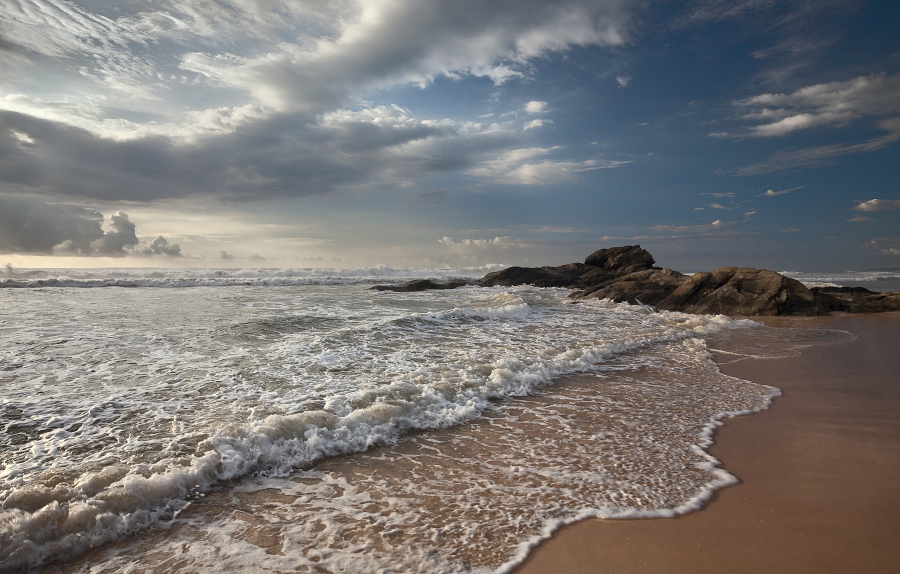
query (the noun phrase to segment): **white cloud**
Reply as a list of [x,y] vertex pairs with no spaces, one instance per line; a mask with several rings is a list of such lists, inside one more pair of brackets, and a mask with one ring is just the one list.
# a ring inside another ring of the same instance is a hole
[[543,101],[530,101],[524,105],[524,109],[527,113],[531,114],[535,114],[544,113],[546,110],[547,103]]
[[847,219],[848,222],[860,222],[871,221],[874,219],[872,218],[867,216],[861,215],[858,214],[851,218]]
[[748,137],[778,137],[800,130],[820,126],[841,126],[864,116],[875,116],[882,117],[900,113],[900,74],[889,76],[884,73],[858,77],[848,81],[824,83],[808,86],[788,94],[776,93],[762,94],[733,102],[736,107],[749,110],[742,115],[742,119],[752,122],[762,122],[749,128]]
[[767,190],[764,194],[761,194],[761,197],[773,197],[788,194],[794,191],[804,188],[806,186],[797,186],[797,187],[781,190],[776,191],[771,189]]
[[538,128],[553,123],[552,121],[539,119],[535,119],[528,122],[523,125],[523,130],[526,130]]
[[543,185],[577,180],[581,173],[603,169],[610,169],[627,165],[630,161],[614,161],[593,159],[582,161],[559,161],[545,160],[533,161],[538,157],[562,148],[525,148],[508,151],[492,160],[486,161],[471,169],[467,173],[473,176],[507,184],[532,185]]
[[632,78],[627,76],[617,76],[616,79],[617,84],[619,88],[624,88],[628,86],[631,82]]
[[806,148],[798,150],[782,150],[757,163],[737,169],[733,173],[739,176],[744,176],[766,174],[788,169],[817,167],[830,164],[832,158],[876,151],[884,148],[900,140],[900,117],[878,121],[876,126],[879,130],[886,131],[885,135],[854,144],[835,144]]
[[[399,2],[389,0],[310,2],[235,0],[122,4],[113,9],[95,11],[64,0],[11,0],[0,4],[0,35],[15,53],[30,59],[31,73],[0,77],[4,93],[21,94],[47,102],[64,101],[72,106],[85,106],[85,113],[67,115],[74,124],[104,135],[115,127],[109,121],[121,118],[126,132],[143,131],[152,124],[192,124],[204,110],[241,109],[251,105],[269,112],[320,113],[337,110],[367,91],[407,84],[426,85],[436,77],[484,76],[498,84],[531,74],[530,59],[580,46],[620,46],[626,41],[631,9],[624,0],[570,0],[548,3],[538,0],[499,0],[494,2],[430,0]],[[27,91],[36,72],[41,70],[60,82],[57,92],[32,93]],[[146,124],[142,131],[127,123]]]
[[862,202],[855,206],[852,210],[859,211],[871,212],[896,209],[900,209],[900,200],[874,199]]
[[448,236],[444,236],[438,242],[444,245],[454,247],[458,246],[471,247],[478,247],[482,248],[498,246],[506,246],[521,245],[523,241],[511,239],[509,236],[497,236],[491,239],[464,239],[457,241]]

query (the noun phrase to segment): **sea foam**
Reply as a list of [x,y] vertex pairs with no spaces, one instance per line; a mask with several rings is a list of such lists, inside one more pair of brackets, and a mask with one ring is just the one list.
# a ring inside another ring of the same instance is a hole
[[[441,433],[450,427],[465,428],[497,408],[497,401],[543,393],[551,381],[574,372],[619,373],[653,367],[669,378],[681,370],[706,372],[700,384],[686,385],[678,397],[711,401],[705,411],[684,422],[661,417],[662,404],[647,412],[643,394],[620,400],[625,426],[640,418],[642,434],[671,433],[698,461],[700,473],[682,484],[658,469],[643,470],[625,482],[648,480],[685,494],[656,498],[655,490],[601,489],[591,510],[575,508],[575,515],[592,512],[609,516],[678,512],[694,507],[712,488],[730,479],[700,452],[713,421],[724,414],[763,408],[776,391],[741,381],[741,391],[721,389],[700,337],[756,324],[719,317],[650,312],[646,309],[594,300],[571,305],[564,290],[526,288],[470,288],[428,293],[371,293],[365,280],[337,284],[239,285],[177,289],[15,289],[2,291],[3,369],[0,373],[4,430],[0,482],[0,564],[9,568],[26,567],[77,555],[87,549],[147,528],[171,525],[216,485],[252,479],[280,480],[356,453],[409,443],[410,431]],[[570,520],[574,514],[551,515],[489,551],[506,553],[495,569],[556,520]],[[503,468],[516,466],[515,442],[498,435],[484,454],[492,461],[504,459]],[[364,499],[381,488],[400,488],[389,480],[407,459],[400,456],[367,486],[354,485]],[[582,497],[615,479],[600,468],[560,490],[583,488]],[[551,423],[565,417],[545,404],[516,416]],[[568,448],[578,449],[600,431],[588,427],[584,436],[569,429]],[[600,444],[610,446],[635,438],[612,432]],[[473,529],[468,517],[439,527]],[[440,449],[435,461],[453,461],[453,453]],[[654,380],[653,385],[669,393],[678,386]],[[589,389],[594,404],[608,400]],[[452,553],[440,558],[441,564],[455,563]],[[390,551],[378,561],[397,559]],[[303,499],[326,496],[317,490]],[[402,496],[390,504],[407,504]]]

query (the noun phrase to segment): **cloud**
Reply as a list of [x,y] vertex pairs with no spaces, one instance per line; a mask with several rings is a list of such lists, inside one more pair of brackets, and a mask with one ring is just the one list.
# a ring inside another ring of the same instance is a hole
[[574,181],[578,180],[581,173],[603,169],[611,169],[624,166],[632,162],[594,159],[579,161],[568,161],[538,160],[538,158],[561,148],[524,148],[508,151],[491,160],[486,161],[467,171],[469,175],[503,184],[534,185],[542,185]]
[[457,241],[447,235],[439,239],[439,243],[447,246],[454,247],[462,246],[467,247],[478,247],[482,248],[500,246],[513,246],[522,245],[523,241],[512,239],[508,236],[497,236],[491,239],[464,239]]
[[[60,0],[42,0],[38,10],[30,0],[0,2],[0,32],[6,49],[28,60],[22,73],[0,77],[0,180],[9,184],[7,191],[35,192],[84,199],[143,201],[204,195],[240,200],[317,194],[354,184],[403,184],[436,172],[469,168],[503,151],[522,147],[513,125],[417,120],[412,113],[364,103],[372,93],[410,85],[426,86],[437,77],[485,77],[497,84],[534,74],[532,60],[582,46],[622,46],[629,39],[632,7],[623,0],[564,0],[550,3],[534,0],[392,2],[387,0],[332,2],[240,1],[127,3],[106,11]],[[31,91],[34,77],[52,77],[55,81],[39,93]],[[547,112],[545,102],[530,102],[529,113]],[[530,130],[548,122],[526,124]]]
[[880,238],[875,238],[863,245],[864,249],[874,250],[881,254],[891,256],[900,256],[900,238],[892,237],[878,237]]
[[797,187],[781,190],[776,191],[771,189],[768,190],[764,193],[759,196],[761,197],[773,197],[788,194],[794,191],[804,188],[806,186],[797,186]]
[[708,224],[690,225],[658,225],[651,228],[654,231],[667,234],[669,238],[707,237],[718,234],[729,229],[733,225],[729,222],[723,222],[717,219]]
[[149,246],[141,251],[147,255],[162,255],[174,257],[178,257],[182,255],[180,245],[176,244],[170,244],[164,237],[160,235],[149,244]]
[[848,81],[824,83],[808,86],[788,94],[766,93],[733,102],[737,108],[746,110],[741,117],[744,121],[757,122],[745,135],[752,137],[774,137],[783,136],[795,131],[820,126],[842,126],[864,116],[877,116],[881,117],[900,114],[900,74],[889,76],[882,73],[858,77]]
[[73,251],[91,251],[90,244],[103,236],[102,224],[103,216],[97,211],[83,207],[64,204],[48,204],[26,196],[8,195],[0,195],[0,251],[11,253],[52,253],[56,246],[65,244]]
[[546,109],[547,103],[543,101],[530,101],[524,105],[524,110],[530,114],[534,114],[545,113]]
[[[237,201],[265,198],[319,194],[343,185],[420,178],[432,173],[469,167],[502,149],[518,145],[519,136],[514,125],[417,119],[405,110],[390,105],[352,111],[344,110],[308,121],[288,115],[246,125],[240,134],[228,133],[207,140],[204,145],[183,144],[162,136],[116,141],[94,135],[86,130],[21,114],[0,112],[0,178],[22,189],[51,191],[81,199],[148,201],[194,195],[214,195]],[[24,133],[32,143],[21,140]]]
[[535,129],[543,126],[552,123],[552,121],[539,119],[535,119],[528,122],[524,125],[523,130]]
[[763,161],[737,169],[733,173],[739,176],[746,176],[766,174],[784,170],[817,167],[830,164],[833,158],[861,153],[873,152],[884,148],[900,140],[900,117],[880,121],[875,125],[879,129],[889,133],[857,144],[835,144],[806,148],[798,150],[782,150],[771,155]]
[[179,256],[181,249],[179,245],[170,243],[161,235],[148,245],[142,244],[136,235],[135,224],[121,211],[111,216],[108,231],[102,230],[103,215],[95,210],[77,205],[48,203],[32,197],[2,194],[0,198],[0,251],[10,253],[50,254],[96,256],[148,256],[152,255]]
[[135,232],[136,227],[134,223],[129,220],[128,215],[122,212],[117,212],[110,217],[110,223],[111,231],[105,232],[102,236],[91,243],[91,248],[94,252],[105,255],[122,255],[126,250],[135,247],[139,242]]
[[863,201],[851,209],[858,211],[872,212],[879,211],[896,209],[900,209],[900,200],[872,199],[873,200]]
[[853,217],[846,220],[849,222],[860,222],[871,221],[874,219],[872,218],[867,216],[861,215],[856,215]]
[[627,76],[617,76],[616,79],[617,84],[619,88],[624,88],[628,86],[631,82],[632,78]]

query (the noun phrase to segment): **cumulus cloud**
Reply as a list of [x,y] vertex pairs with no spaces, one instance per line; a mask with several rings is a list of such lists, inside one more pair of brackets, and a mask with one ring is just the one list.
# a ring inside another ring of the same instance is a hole
[[151,255],[180,256],[180,245],[169,243],[162,235],[144,246],[137,237],[135,225],[125,213],[117,212],[110,217],[108,230],[103,229],[103,215],[96,210],[76,205],[48,203],[28,196],[0,195],[0,251],[11,253],[55,254],[93,256],[146,256]]
[[104,216],[95,210],[83,207],[63,204],[48,204],[26,196],[0,195],[0,251],[11,253],[52,253],[55,247],[65,245],[72,251],[90,251],[92,242],[103,237],[102,222]]
[[161,255],[175,257],[181,256],[181,247],[177,244],[170,244],[169,241],[160,235],[149,244],[143,251],[146,255]]
[[134,223],[129,220],[128,215],[122,212],[117,212],[110,217],[110,224],[111,230],[106,232],[99,238],[91,243],[92,250],[100,254],[119,255],[123,254],[125,250],[136,246],[139,242],[135,232],[136,227]]
[[876,251],[881,254],[891,256],[900,256],[900,238],[894,237],[878,237],[880,238],[875,238],[865,244],[863,247],[867,249]]
[[530,101],[524,105],[524,109],[527,113],[531,114],[535,114],[544,113],[546,110],[547,103],[543,101]]
[[872,212],[895,209],[900,209],[900,200],[872,199],[873,200],[864,201],[853,207],[853,210],[858,211]]

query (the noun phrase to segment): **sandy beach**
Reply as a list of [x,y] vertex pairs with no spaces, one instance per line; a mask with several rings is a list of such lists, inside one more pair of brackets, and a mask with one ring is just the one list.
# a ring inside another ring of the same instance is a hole
[[900,572],[900,521],[900,370],[900,313],[778,320],[771,323],[837,329],[851,332],[858,338],[850,343],[820,345],[804,349],[799,356],[776,359],[749,359],[720,366],[729,375],[779,387],[784,393],[767,411],[727,420],[717,433],[710,451],[741,483],[719,491],[703,510],[672,519],[628,520],[586,520],[563,528],[537,547],[515,573],[522,574],[552,573],[709,572],[753,573],[760,572]]

